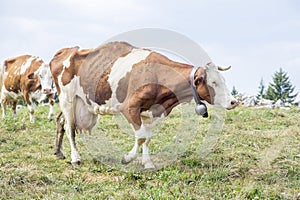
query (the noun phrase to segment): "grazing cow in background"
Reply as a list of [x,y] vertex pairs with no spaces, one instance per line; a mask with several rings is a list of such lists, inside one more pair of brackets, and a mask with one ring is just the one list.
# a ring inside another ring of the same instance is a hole
[[203,67],[195,68],[191,65],[175,62],[160,54],[151,50],[136,48],[125,42],[112,42],[103,45],[95,49],[90,49],[80,50],[79,47],[67,48],[62,49],[56,53],[50,64],[51,72],[58,92],[60,105],[64,117],[58,117],[57,138],[55,154],[60,158],[65,158],[61,148],[63,135],[65,130],[71,146],[71,159],[73,164],[80,164],[81,159],[76,146],[75,139],[75,130],[85,130],[90,131],[96,123],[98,114],[109,114],[122,113],[130,124],[135,132],[135,143],[132,149],[129,153],[125,154],[122,160],[123,164],[129,163],[137,157],[139,147],[142,146],[142,163],[145,169],[156,168],[150,159],[148,147],[150,140],[151,129],[159,118],[163,118],[167,116],[176,105],[185,102],[190,102],[197,95],[210,104],[218,105],[228,109],[234,108],[238,103],[231,95],[225,84],[224,79],[218,71],[226,68],[217,67],[212,62]]
[[28,108],[30,116],[30,121],[34,123],[34,117],[33,115],[34,111],[32,99],[36,99],[38,101],[46,99],[44,98],[49,98],[50,110],[48,117],[49,119],[53,119],[53,107],[54,101],[53,97],[54,95],[52,78],[49,65],[44,63],[43,60],[37,57],[29,55],[25,55],[5,60],[3,65],[0,70],[1,101],[2,113],[3,119],[6,114],[6,106],[8,103],[12,103],[13,115],[15,117],[17,117],[16,110],[17,100],[24,98]]

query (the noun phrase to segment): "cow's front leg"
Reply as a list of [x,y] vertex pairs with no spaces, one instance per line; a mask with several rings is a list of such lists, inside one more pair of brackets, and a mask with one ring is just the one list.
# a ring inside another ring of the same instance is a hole
[[127,164],[132,161],[137,157],[139,147],[142,146],[142,165],[143,165],[145,169],[154,169],[155,167],[151,160],[150,156],[149,151],[148,145],[150,141],[151,129],[146,128],[143,124],[138,131],[134,130],[135,134],[135,143],[131,151],[124,155],[122,162],[123,164]]
[[30,122],[34,123],[35,122],[34,115],[34,109],[33,104],[27,104],[27,106],[29,113],[30,118]]
[[34,121],[34,108],[31,100],[27,91],[23,91],[24,99],[25,97],[25,102],[26,102],[29,113],[30,118],[30,122],[34,123],[35,119]]
[[48,119],[51,120],[54,118],[54,100],[51,98],[49,98],[49,110]]
[[132,161],[137,158],[137,155],[140,144],[139,146],[139,140],[137,137],[135,140],[135,143],[132,149],[126,154],[124,156],[121,161],[123,165],[124,164],[127,164],[131,162]]
[[147,137],[142,145],[142,165],[143,165],[145,169],[155,169],[155,167],[150,157],[149,150],[150,136],[148,139]]
[[[127,100],[127,102],[124,102],[121,108],[121,111],[125,117],[131,125],[135,134],[135,143],[131,151],[124,155],[123,160],[122,158],[122,163],[125,164],[129,163],[137,157],[138,150],[141,145],[143,145],[143,150],[142,163],[144,165],[145,169],[151,169],[155,168],[150,158],[148,147],[149,142],[150,140],[151,130],[151,126],[146,125],[146,126],[143,125],[140,113],[140,108],[139,104],[134,101]],[[143,144],[145,143],[145,147]]]
[[141,126],[140,109],[138,105],[130,106],[126,103],[125,102],[121,108],[121,111],[127,120],[132,126],[133,129],[135,133],[135,143],[132,149],[128,153],[124,155],[121,162],[123,163],[121,164],[127,164],[132,161],[137,157],[138,150],[140,145],[142,144],[140,141],[141,138],[137,135],[137,131],[135,131],[141,128]]
[[137,131],[136,132],[136,137],[140,138],[139,139],[139,146],[142,146],[142,165],[143,165],[145,169],[155,169],[155,167],[150,157],[149,150],[149,146],[151,134],[152,126],[151,126],[147,124],[142,124],[141,129]]

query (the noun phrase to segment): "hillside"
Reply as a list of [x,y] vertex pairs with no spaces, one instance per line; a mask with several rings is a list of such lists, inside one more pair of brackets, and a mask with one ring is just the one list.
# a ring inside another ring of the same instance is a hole
[[[300,198],[300,107],[294,107],[290,110],[278,109],[264,109],[239,107],[233,110],[219,113],[225,120],[224,124],[218,124],[218,115],[213,115],[208,119],[201,118],[188,109],[178,107],[167,120],[161,122],[154,131],[154,135],[151,144],[152,157],[158,169],[153,171],[143,171],[138,160],[126,166],[120,165],[121,156],[133,146],[133,138],[123,118],[115,116],[101,116],[97,125],[92,135],[78,135],[77,140],[83,162],[81,166],[74,167],[70,163],[70,149],[66,136],[64,140],[64,149],[67,159],[58,161],[54,155],[55,137],[55,121],[47,121],[47,107],[38,107],[36,113],[36,122],[32,124],[29,120],[26,109],[19,110],[19,119],[6,118],[0,120],[0,199],[7,199],[295,199]],[[211,109],[211,114],[220,112]]]

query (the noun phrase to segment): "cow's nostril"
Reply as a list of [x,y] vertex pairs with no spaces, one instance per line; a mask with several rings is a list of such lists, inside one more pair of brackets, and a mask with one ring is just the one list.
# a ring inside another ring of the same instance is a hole
[[232,100],[231,103],[232,107],[233,106],[237,104],[237,101],[236,100]]

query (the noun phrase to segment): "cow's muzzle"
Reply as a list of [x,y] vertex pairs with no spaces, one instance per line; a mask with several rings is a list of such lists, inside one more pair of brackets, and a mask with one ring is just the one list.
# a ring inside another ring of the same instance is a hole
[[230,103],[230,106],[226,108],[227,110],[234,109],[237,105],[238,107],[238,101],[236,99],[232,99]]
[[46,88],[41,91],[45,94],[51,94],[53,90],[49,88]]

